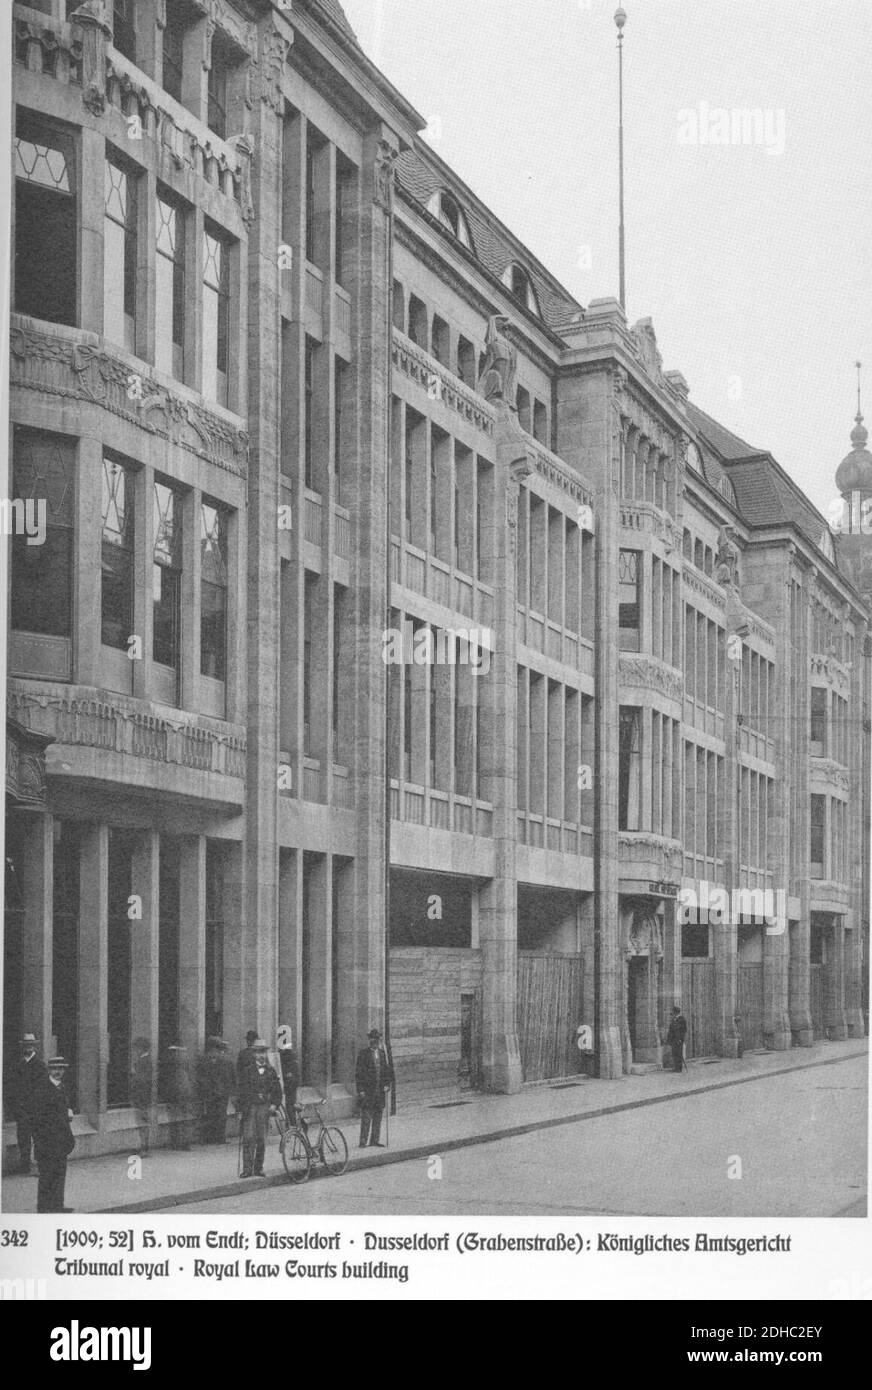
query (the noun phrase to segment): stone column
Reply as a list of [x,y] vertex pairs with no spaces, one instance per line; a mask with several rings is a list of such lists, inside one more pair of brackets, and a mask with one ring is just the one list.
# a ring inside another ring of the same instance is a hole
[[[728,592],[725,614],[726,632],[725,654],[724,709],[725,749],[723,786],[724,884],[730,903],[735,888],[740,884],[740,853],[737,798],[740,775],[740,737],[738,719],[741,709],[740,689],[743,641],[735,630],[743,625],[744,615],[736,590]],[[726,1057],[738,1057],[739,1033],[735,1021],[738,1009],[738,924],[730,910],[724,920],[712,922],[709,929],[715,976],[716,1032],[719,1055]]]
[[305,1036],[301,1039],[305,1084],[317,1086],[329,1085],[331,1068],[332,960],[332,896],[331,887],[332,855],[311,855],[306,866],[304,882],[304,919],[306,975],[302,985],[306,993]]
[[342,646],[345,726],[342,735],[350,750],[350,767],[366,771],[354,780],[355,855],[340,881],[340,966],[338,1000],[339,1055],[337,1080],[353,1088],[355,1052],[371,1026],[390,1028],[386,1005],[386,778],[387,668],[382,659],[382,630],[387,625],[388,506],[388,463],[390,451],[393,165],[399,138],[386,126],[378,125],[365,135],[354,235],[349,234],[349,246],[359,248],[359,256],[348,255],[344,282],[352,301],[352,362],[349,368],[356,404],[344,429],[357,432],[342,483],[344,502],[358,522],[354,529],[351,585],[345,597]]
[[76,543],[74,565],[74,605],[76,639],[73,644],[74,658],[74,682],[95,687],[100,684],[100,651],[102,594],[101,579],[102,509],[102,470],[103,450],[101,440],[84,434],[79,443],[76,497]]
[[862,1004],[862,933],[855,925],[844,930],[845,1013],[845,1018],[848,1038],[862,1038],[865,1034]]
[[[800,607],[798,627],[798,652],[791,648],[791,590],[796,574],[791,564],[794,552],[792,546],[787,553],[785,582],[782,588],[782,621],[776,625],[779,631],[776,676],[780,672],[785,678],[785,692],[778,723],[781,780],[776,801],[776,820],[781,829],[786,882],[799,901],[798,916],[789,928],[789,1019],[794,1045],[813,1046],[814,1033],[811,1015],[810,926],[810,892],[808,874],[809,818],[808,697],[807,693],[809,665],[807,610],[808,594],[798,590],[797,601]],[[799,806],[799,823],[793,824],[790,812],[791,804]],[[797,857],[793,847],[797,844],[804,847]],[[800,864],[801,873],[794,875],[795,862]]]
[[493,482],[493,517],[483,536],[481,561],[484,572],[492,576],[494,588],[494,633],[488,692],[491,702],[482,755],[482,769],[493,809],[494,876],[479,892],[479,935],[482,954],[482,1069],[485,1090],[508,1093],[519,1090],[523,1081],[517,1026],[517,769],[516,552],[519,488],[532,469],[528,442],[518,426],[516,413],[505,400],[498,403],[496,434],[496,463]]
[[849,1036],[845,1016],[845,936],[844,919],[841,914],[834,914],[829,934],[825,982],[825,1019],[829,1041],[844,1040]]
[[22,927],[22,1013],[23,1031],[33,1031],[39,1040],[43,1057],[48,1055],[52,1037],[53,857],[53,819],[50,813],[35,812],[27,815],[28,830],[23,847],[22,884],[24,907]]
[[81,178],[79,323],[82,329],[102,336],[104,331],[103,310],[103,290],[104,286],[103,265],[105,140],[102,131],[84,127],[81,131]]
[[274,1034],[276,1022],[276,926],[278,894],[277,798],[279,679],[279,600],[280,568],[278,527],[281,373],[280,293],[277,249],[281,240],[281,165],[284,62],[290,42],[288,26],[271,13],[261,25],[258,77],[251,116],[253,202],[260,214],[251,226],[248,250],[248,331],[250,454],[248,490],[248,601],[247,618],[248,736],[243,931],[244,1011],[269,1039]]
[[188,1049],[188,1057],[192,1066],[204,1046],[205,996],[205,941],[206,937],[205,902],[206,841],[203,835],[182,838],[180,845],[179,922],[179,1042]]
[[246,940],[243,930],[243,848],[241,842],[227,842],[225,851],[223,885],[224,959],[224,978],[222,1011],[224,1036],[235,1059],[234,1047],[242,1048],[245,1031],[252,1027],[262,1026],[253,1013],[249,1015],[245,982],[245,958]]
[[108,1053],[108,829],[106,825],[89,824],[82,827],[80,869],[78,1036],[79,1066],[78,1087],[79,1109],[96,1129],[106,1109]]
[[[299,1053],[301,1043],[300,1024],[302,1013],[302,937],[300,929],[302,914],[301,894],[302,890],[301,851],[282,850],[279,861],[278,961],[277,1021],[279,1025],[286,1025],[292,1028],[294,1047]],[[353,915],[349,925],[349,937],[355,924]]]
[[131,1040],[141,1037],[149,1040],[153,1059],[157,1057],[158,1039],[159,954],[159,855],[160,837],[157,831],[147,830],[142,832],[134,849],[132,860],[131,892],[141,898],[141,920],[131,922]]

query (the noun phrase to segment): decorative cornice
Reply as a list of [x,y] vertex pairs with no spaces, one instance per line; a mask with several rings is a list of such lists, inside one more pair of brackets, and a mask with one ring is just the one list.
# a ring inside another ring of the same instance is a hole
[[156,435],[184,448],[243,479],[247,477],[248,435],[203,406],[185,399],[153,380],[145,364],[125,362],[97,345],[55,335],[13,320],[10,337],[12,385],[41,393],[93,403]]

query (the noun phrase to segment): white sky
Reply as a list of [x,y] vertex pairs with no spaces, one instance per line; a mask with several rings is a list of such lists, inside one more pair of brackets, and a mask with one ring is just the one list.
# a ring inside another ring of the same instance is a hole
[[[666,368],[684,372],[694,401],[753,445],[769,449],[823,511],[834,495],[834,470],[849,448],[855,405],[855,359],[865,361],[867,422],[872,430],[872,2],[863,0],[625,0],[627,307],[630,321],[651,315]],[[366,52],[431,123],[438,152],[582,303],[617,291],[617,77],[615,0],[344,0],[346,13]],[[771,155],[763,145],[679,144],[679,111],[701,105],[759,109],[784,122],[784,152]],[[591,269],[583,268],[583,247],[590,247]]]

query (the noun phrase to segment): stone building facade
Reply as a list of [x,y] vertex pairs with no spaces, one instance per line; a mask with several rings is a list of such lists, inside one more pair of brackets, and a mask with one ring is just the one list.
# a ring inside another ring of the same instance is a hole
[[[736,1055],[741,1046],[783,1048],[864,1033],[868,950],[869,594],[863,552],[839,541],[770,454],[753,449],[694,407],[681,373],[664,371],[650,319],[631,325],[614,299],[579,305],[420,138],[425,122],[363,54],[336,0],[85,0],[14,4],[16,129],[9,498],[43,506],[44,541],[13,535],[8,621],[5,1058],[25,1028],[71,1059],[81,1153],[130,1144],[129,1069],[134,1038],[151,1043],[160,1124],[169,1119],[162,1059],[179,1042],[195,1057],[207,1035],[291,1027],[307,1082],[350,1104],[355,1049],[373,1021],[389,1027],[402,1104],[589,1071],[606,1078],[658,1061],[672,1003],[689,1016],[691,1055]],[[577,1047],[579,1025],[592,1029],[592,1056]]]

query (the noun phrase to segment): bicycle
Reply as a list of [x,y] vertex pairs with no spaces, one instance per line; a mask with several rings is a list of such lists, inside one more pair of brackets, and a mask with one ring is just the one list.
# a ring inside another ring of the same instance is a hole
[[[280,1152],[289,1180],[297,1184],[307,1181],[314,1163],[319,1160],[331,1176],[339,1176],[345,1171],[348,1161],[348,1148],[343,1134],[337,1127],[325,1124],[321,1109],[328,1101],[323,1097],[318,1101],[294,1106],[293,1123],[283,1106],[281,1113],[285,1122],[280,1129]],[[315,1110],[314,1118],[306,1119],[303,1113],[306,1108]]]

